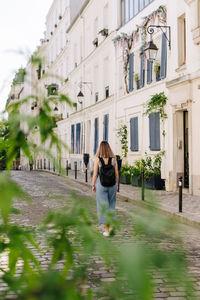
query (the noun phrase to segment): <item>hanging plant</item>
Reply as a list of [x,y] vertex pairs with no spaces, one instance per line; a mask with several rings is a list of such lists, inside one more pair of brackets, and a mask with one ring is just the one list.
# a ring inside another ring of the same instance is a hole
[[160,114],[160,118],[163,120],[167,118],[167,115],[164,110],[165,104],[166,106],[167,99],[166,94],[165,96],[164,92],[160,92],[162,93],[155,94],[153,95],[147,104],[147,108],[145,112],[145,115],[149,115],[151,113],[159,112]]
[[[167,98],[163,91],[160,93],[156,94],[152,96],[150,100],[147,104],[147,108],[144,114],[147,115],[158,112],[160,114],[160,118],[162,123],[162,134],[164,138],[166,134],[164,128],[164,123],[167,117],[167,115],[165,112],[165,106],[167,102]],[[163,139],[163,150],[165,147],[165,142]]]
[[117,132],[117,136],[120,137],[120,140],[122,152],[122,157],[125,157],[123,158],[127,157],[128,149],[128,140],[127,133],[128,135],[127,127],[126,125],[122,125],[118,130]]

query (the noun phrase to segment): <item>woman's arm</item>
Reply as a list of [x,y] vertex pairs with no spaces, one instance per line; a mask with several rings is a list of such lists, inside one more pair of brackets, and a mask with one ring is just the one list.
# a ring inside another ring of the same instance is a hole
[[96,190],[96,186],[95,186],[98,175],[98,169],[99,165],[98,163],[98,159],[99,158],[95,157],[94,164],[93,176],[92,183],[92,191],[95,192]]
[[115,168],[115,173],[118,189],[117,187],[117,191],[119,191],[119,178],[118,165],[117,161],[116,159]]

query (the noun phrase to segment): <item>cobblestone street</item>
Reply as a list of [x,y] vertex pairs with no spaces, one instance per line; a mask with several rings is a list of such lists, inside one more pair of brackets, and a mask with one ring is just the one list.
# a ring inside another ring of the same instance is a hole
[[[23,187],[28,193],[32,199],[32,203],[30,204],[26,202],[17,202],[15,206],[23,211],[23,214],[14,216],[14,221],[26,225],[30,225],[36,227],[39,225],[45,214],[48,210],[61,208],[66,205],[65,197],[71,194],[71,190],[75,190],[78,196],[92,196],[91,201],[91,206],[96,214],[96,202],[89,186],[83,185],[70,179],[43,172],[36,172],[12,171],[13,179]],[[197,297],[196,299],[200,299],[200,229],[186,225],[181,225],[180,232],[183,238],[185,246],[188,251],[188,258],[190,262],[190,267],[191,273],[194,277],[196,283]],[[138,209],[133,203],[124,202],[118,199],[117,204],[117,215],[122,224],[119,231],[118,229],[112,241],[121,244],[127,240],[134,239],[132,226],[130,224],[130,219],[134,218],[134,215]],[[99,279],[103,282],[111,282],[115,280],[114,278],[113,271],[106,268],[101,258],[97,257],[91,257],[91,268],[89,268],[89,277]],[[165,286],[162,278],[158,276],[156,279],[157,286],[155,295],[155,299],[178,300],[184,299],[184,293],[181,289]],[[43,241],[40,239],[39,244],[44,250],[42,254],[37,254],[42,266],[45,268],[48,266],[50,259],[50,251],[43,246]],[[0,287],[0,291],[5,290],[5,285],[1,283]],[[94,290],[98,287],[91,281],[91,286]],[[1,261],[1,265],[6,263],[6,261]]]

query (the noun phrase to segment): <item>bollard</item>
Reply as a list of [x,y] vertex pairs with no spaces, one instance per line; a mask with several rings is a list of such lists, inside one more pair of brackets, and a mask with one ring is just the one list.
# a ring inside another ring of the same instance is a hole
[[77,162],[74,162],[75,172],[75,179],[77,179]]
[[68,176],[68,159],[66,162],[66,176]]
[[144,169],[141,173],[141,183],[142,185],[141,184],[142,194],[142,199],[144,202]]
[[55,172],[55,158],[53,161],[53,172]]
[[59,159],[59,174],[61,174],[62,173],[61,168],[62,168],[61,163],[61,159]]
[[182,176],[180,176],[179,179],[179,212],[182,212]]
[[50,158],[48,161],[48,169],[50,172]]
[[86,168],[85,173],[85,182],[88,182],[87,170],[87,166]]
[[46,170],[46,158],[44,158],[44,170]]

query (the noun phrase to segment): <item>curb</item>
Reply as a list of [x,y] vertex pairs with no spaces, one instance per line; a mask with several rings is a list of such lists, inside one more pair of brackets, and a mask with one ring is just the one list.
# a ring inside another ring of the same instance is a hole
[[[170,212],[165,210],[161,208],[157,208],[158,211],[167,216],[174,219],[175,220],[180,223],[183,224],[191,226],[200,228],[200,222],[194,220],[190,220],[190,219],[184,216],[178,214],[174,212]],[[124,196],[119,193],[117,194],[117,198],[124,202],[127,202],[132,203],[136,206],[144,209],[151,206],[152,205],[147,202],[144,202],[131,198]],[[74,182],[78,182],[80,184],[84,186],[91,187],[91,185],[92,184],[81,181],[77,180],[79,179],[74,179],[68,176],[57,173],[47,170],[38,170],[41,172],[45,172],[49,173],[53,175],[60,176],[65,179],[68,179]]]

